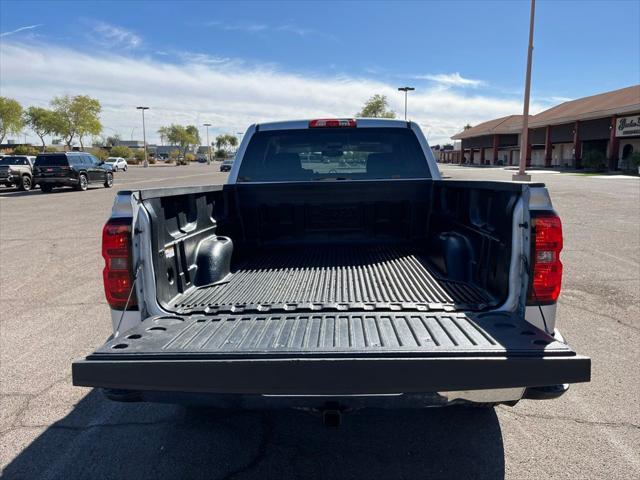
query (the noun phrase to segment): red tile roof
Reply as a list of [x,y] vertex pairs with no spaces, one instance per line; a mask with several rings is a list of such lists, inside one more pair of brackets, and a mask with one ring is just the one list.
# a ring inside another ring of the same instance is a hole
[[450,138],[456,140],[487,135],[511,133],[518,133],[522,127],[522,115],[512,115],[484,122],[471,128],[458,133]]
[[530,121],[530,127],[561,124],[571,122],[577,120],[583,120],[600,118],[616,114],[633,113],[640,110],[640,85],[635,85],[630,87],[565,102],[540,113],[534,116]]
[[[605,117],[613,115],[640,112],[640,84],[630,87],[565,102],[551,108],[529,118],[529,127],[532,128],[573,122],[577,120],[585,120]],[[458,133],[451,138],[455,140],[494,134],[519,133],[522,127],[522,115],[511,115],[482,123],[464,131]]]

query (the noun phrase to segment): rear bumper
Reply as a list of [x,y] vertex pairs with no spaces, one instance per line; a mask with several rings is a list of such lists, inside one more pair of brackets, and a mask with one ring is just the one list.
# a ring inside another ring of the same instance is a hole
[[63,177],[36,177],[34,180],[37,184],[42,185],[73,186],[78,185],[79,180],[77,178]]
[[318,395],[269,395],[209,394],[150,391],[137,391],[104,389],[105,396],[112,401],[125,402],[147,402],[191,405],[230,409],[258,410],[292,408],[317,409],[331,405],[342,410],[369,408],[392,409],[408,409],[476,404],[504,404],[513,405],[523,398],[524,388],[509,388],[505,389],[477,390],[448,392],[436,392],[421,394],[352,395],[338,395],[334,396]]
[[104,360],[87,360],[75,362],[72,368],[74,385],[117,389],[229,394],[308,395],[370,395],[451,391],[541,386],[590,381],[590,359],[578,355],[570,357],[542,358],[482,358],[392,358],[240,359],[215,360],[210,359]]

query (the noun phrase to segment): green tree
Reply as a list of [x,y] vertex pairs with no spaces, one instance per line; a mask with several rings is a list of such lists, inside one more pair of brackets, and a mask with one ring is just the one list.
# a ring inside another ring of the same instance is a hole
[[190,137],[191,141],[191,145],[192,147],[196,147],[200,145],[200,138],[199,131],[197,127],[193,125],[188,125],[185,129]]
[[395,118],[396,116],[395,112],[388,110],[388,101],[385,95],[375,94],[365,103],[361,111],[356,114],[357,117],[372,118]]
[[21,104],[15,100],[5,97],[0,97],[0,143],[3,143],[8,134],[17,134],[22,130],[24,123]]
[[213,142],[213,143],[216,147],[219,150],[223,150],[227,145],[227,136],[225,135],[218,135],[214,141]]
[[131,149],[125,146],[117,145],[110,148],[110,156],[115,157],[121,157],[127,159],[131,158],[132,157],[132,153]]
[[24,120],[31,129],[40,139],[42,143],[42,151],[44,151],[46,145],[45,136],[50,135],[59,130],[59,123],[57,115],[51,110],[45,108],[32,106],[27,109],[24,116]]
[[469,124],[466,124],[463,128],[464,131],[471,129],[473,127]]
[[218,150],[223,150],[226,148],[228,141],[227,135],[225,135],[221,134],[216,137],[213,143]]
[[234,148],[238,146],[238,138],[234,135],[226,134],[222,134],[217,136],[212,144],[219,150],[223,150],[227,151]]
[[133,150],[133,157],[136,161],[140,162],[144,161],[145,156],[144,151],[144,149],[135,149],[137,150]]
[[37,148],[30,145],[19,145],[14,148],[13,153],[13,154],[18,155],[36,155],[38,154],[38,150]]
[[120,135],[116,133],[116,134],[107,137],[105,142],[105,146],[109,147],[113,147],[118,145],[119,141],[121,140],[121,136]]
[[72,97],[67,95],[60,97],[56,97],[52,100],[51,104],[55,112],[59,118],[59,123],[57,133],[64,137],[65,142],[70,149],[73,141],[77,136],[80,143],[81,148],[84,148],[83,143],[83,137],[87,135],[98,135],[102,130],[102,126],[99,120],[99,115],[101,110],[101,106],[98,100],[87,96],[81,95]]
[[169,133],[169,127],[162,127],[158,129],[157,132],[160,136],[161,141],[161,145],[164,145],[164,140],[167,139],[168,139]]
[[193,124],[186,127],[180,125],[172,124],[168,127],[162,127],[166,129],[167,139],[169,143],[180,147],[183,157],[187,152],[189,146],[199,144],[199,134],[197,128]]

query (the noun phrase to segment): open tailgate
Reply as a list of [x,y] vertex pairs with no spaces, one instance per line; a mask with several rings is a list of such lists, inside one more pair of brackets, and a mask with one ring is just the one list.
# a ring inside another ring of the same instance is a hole
[[338,313],[276,314],[266,312],[262,315],[174,316],[149,318],[133,329],[108,342],[88,357],[73,364],[73,385],[132,390],[251,394],[331,395],[408,393],[554,385],[590,381],[590,359],[576,354],[572,349],[518,317],[505,314],[423,313]]

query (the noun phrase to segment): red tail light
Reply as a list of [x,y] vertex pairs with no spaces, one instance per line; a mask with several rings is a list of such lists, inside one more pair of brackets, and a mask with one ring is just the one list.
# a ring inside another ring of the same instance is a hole
[[105,294],[107,301],[112,308],[121,310],[126,308],[131,311],[137,309],[137,300],[134,291],[127,306],[127,301],[133,285],[133,279],[131,245],[131,218],[113,218],[108,221],[103,228],[102,241],[102,255],[105,261],[103,275]]
[[358,125],[355,119],[317,119],[309,121],[309,128],[354,128]]
[[556,302],[560,293],[563,267],[559,257],[563,246],[562,224],[559,217],[553,213],[546,212],[536,215],[532,215],[532,273],[532,277],[529,292],[528,304],[550,304]]

